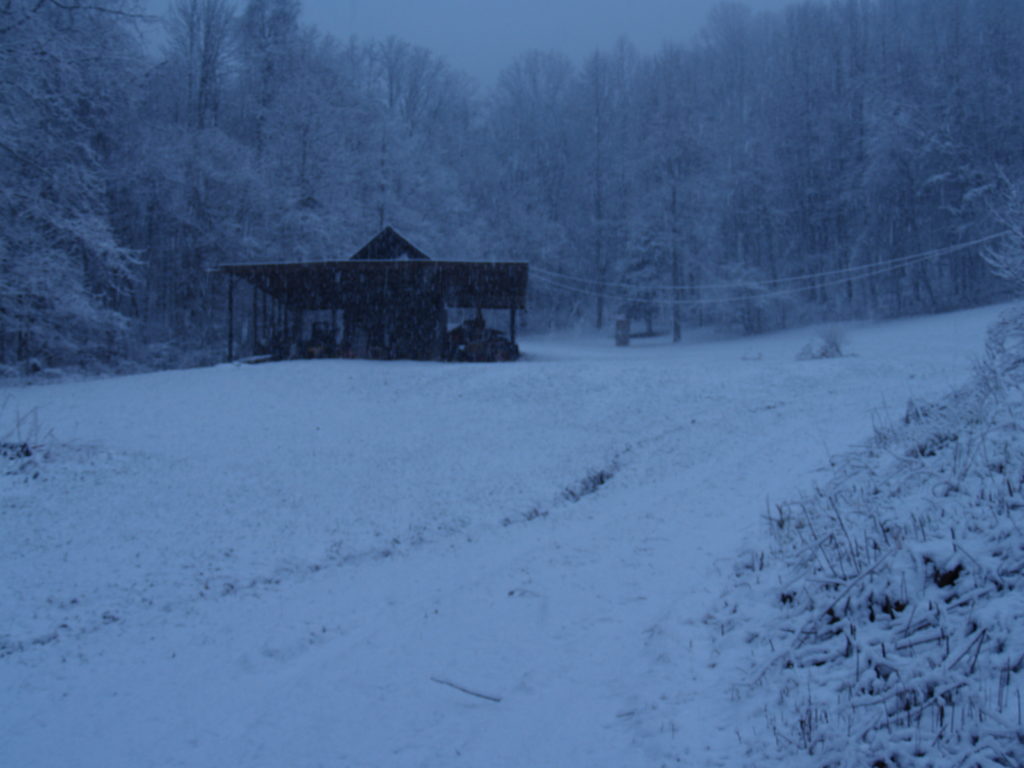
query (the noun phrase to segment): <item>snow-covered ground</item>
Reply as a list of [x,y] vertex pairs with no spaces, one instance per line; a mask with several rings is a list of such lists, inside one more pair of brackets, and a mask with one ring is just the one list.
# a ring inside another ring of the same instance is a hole
[[707,614],[718,609],[738,553],[763,539],[766,502],[791,498],[819,482],[830,456],[869,436],[874,425],[903,414],[907,401],[940,397],[965,380],[998,307],[932,317],[846,326],[846,358],[796,361],[812,330],[733,340],[709,338],[673,346],[658,338],[619,350],[604,338],[526,339],[522,363],[493,365],[316,361],[216,368],[0,390],[0,439],[44,446],[28,461],[0,460],[0,766],[575,766],[746,765],[749,722],[738,719],[732,679],[715,663]]

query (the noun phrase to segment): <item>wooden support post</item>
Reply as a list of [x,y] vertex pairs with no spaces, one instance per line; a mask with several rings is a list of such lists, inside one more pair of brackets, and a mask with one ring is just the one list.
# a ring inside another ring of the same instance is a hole
[[258,346],[258,333],[259,329],[258,320],[258,293],[255,281],[252,285],[251,327],[251,339],[252,355],[257,354]]
[[233,276],[229,276],[228,289],[228,340],[227,361],[231,363],[234,359],[234,291],[236,278]]
[[630,321],[628,317],[620,317],[616,319],[615,334],[615,344],[620,347],[629,346],[630,342]]
[[515,306],[512,306],[510,310],[510,330],[509,334],[511,343],[516,344],[516,321],[517,311]]
[[[260,323],[262,332],[268,344],[270,334],[268,333],[269,327],[268,316],[268,297],[266,291],[261,288],[260,297]],[[266,346],[263,351],[266,352]]]

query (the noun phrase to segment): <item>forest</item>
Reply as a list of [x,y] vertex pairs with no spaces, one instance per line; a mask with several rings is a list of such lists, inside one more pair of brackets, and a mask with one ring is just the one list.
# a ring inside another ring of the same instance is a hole
[[1024,4],[1014,0],[804,0],[780,12],[757,13],[730,1],[715,7],[699,35],[644,55],[624,40],[577,63],[555,52],[525,51],[485,88],[432,52],[397,39],[335,39],[301,23],[299,0],[171,0],[165,18],[148,17],[130,0],[3,0],[0,4],[0,373],[15,374],[57,367],[194,365],[221,359],[226,286],[210,268],[226,262],[343,259],[388,224],[436,258],[529,261],[531,282],[526,328],[605,327],[622,314],[678,340],[698,324],[756,333],[807,322],[942,311],[992,301],[1008,290],[987,264],[1014,222],[1024,161]]

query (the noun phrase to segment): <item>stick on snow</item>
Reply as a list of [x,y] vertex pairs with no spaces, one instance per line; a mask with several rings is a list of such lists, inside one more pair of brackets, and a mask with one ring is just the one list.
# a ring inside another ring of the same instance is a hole
[[498,697],[495,697],[477,692],[466,688],[452,682],[434,677],[431,677],[430,680],[436,683],[447,686],[469,695],[482,699],[496,703],[501,703],[502,699]]

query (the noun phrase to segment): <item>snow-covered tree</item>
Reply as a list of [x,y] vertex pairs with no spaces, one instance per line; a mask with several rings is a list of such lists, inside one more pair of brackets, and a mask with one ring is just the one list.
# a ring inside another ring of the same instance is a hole
[[79,361],[83,358],[116,354],[125,325],[124,309],[134,285],[135,257],[119,243],[112,228],[107,169],[124,111],[132,66],[139,66],[137,47],[124,22],[118,3],[107,8],[16,0],[0,9],[0,316],[0,362],[38,359],[38,365]]

